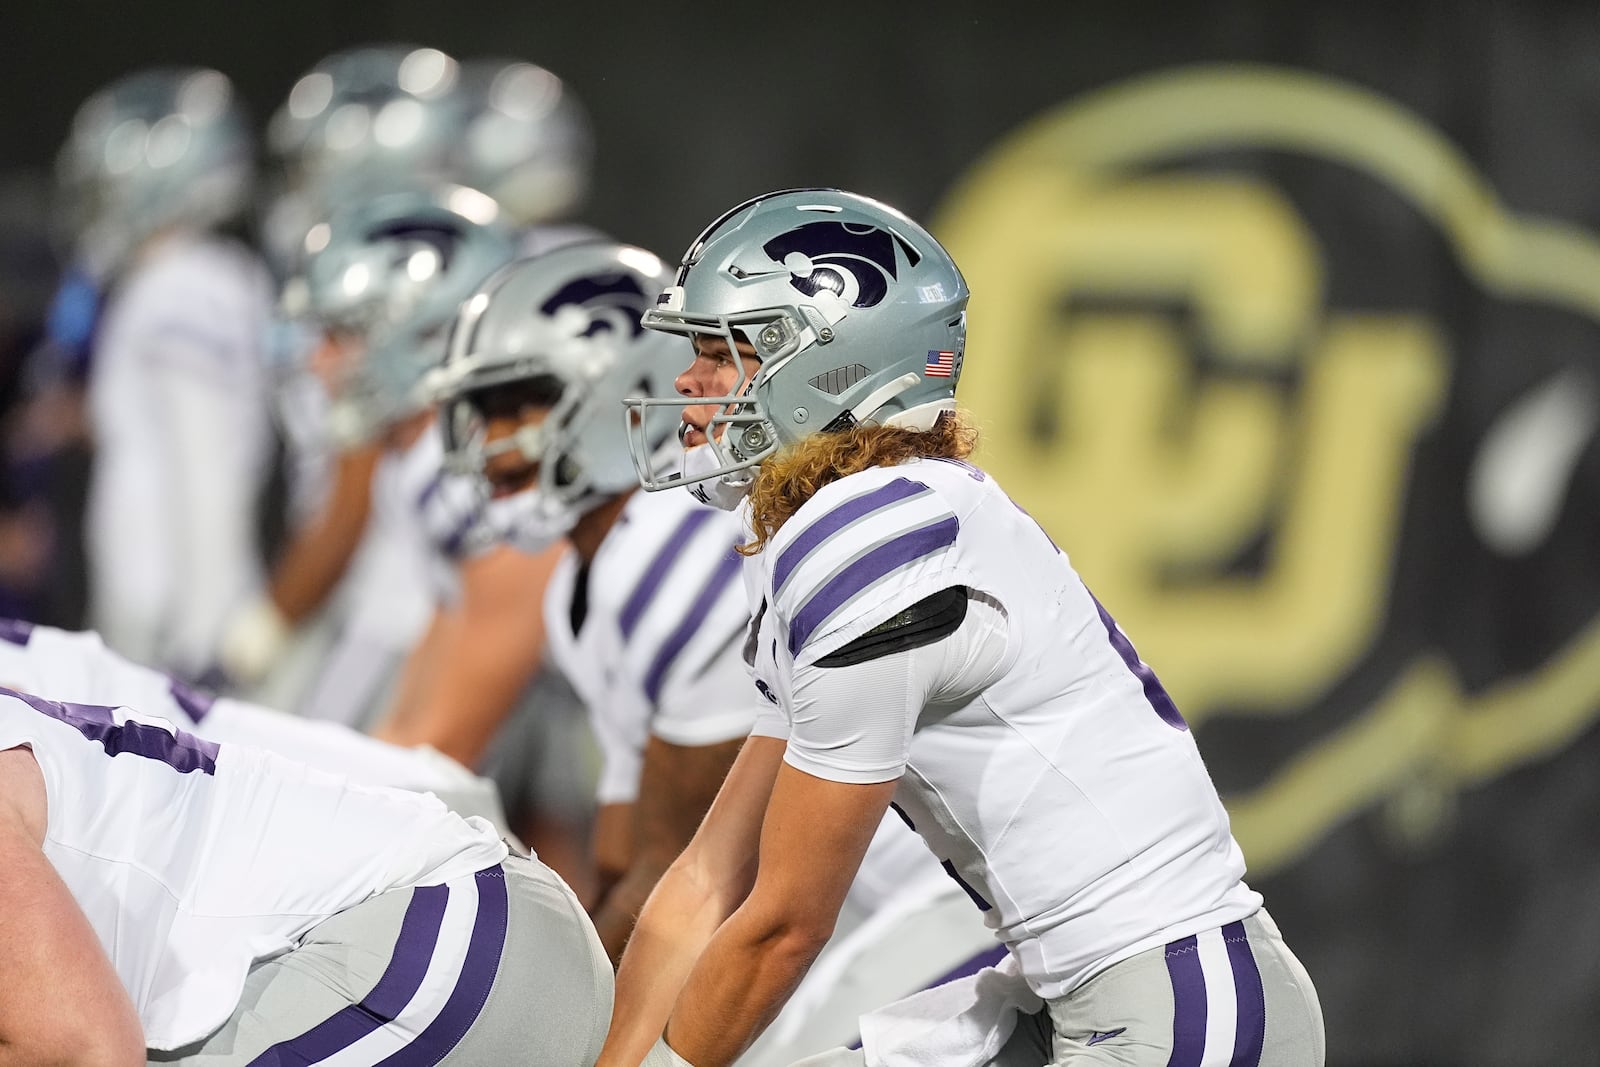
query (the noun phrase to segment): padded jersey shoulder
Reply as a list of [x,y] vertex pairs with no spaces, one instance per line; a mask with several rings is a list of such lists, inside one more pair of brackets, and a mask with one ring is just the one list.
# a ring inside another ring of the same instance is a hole
[[[871,468],[825,486],[792,517],[765,550],[766,595],[788,631],[790,652],[796,655],[815,638],[850,628],[867,629],[908,606],[902,593],[918,591],[913,601],[938,590],[939,575],[959,530],[960,521],[948,498],[921,475],[925,464],[915,463],[892,467]],[[954,574],[946,585],[960,584]]]

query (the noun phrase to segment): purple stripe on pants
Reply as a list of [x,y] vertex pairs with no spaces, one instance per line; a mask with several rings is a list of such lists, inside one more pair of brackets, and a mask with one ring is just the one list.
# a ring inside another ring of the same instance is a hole
[[267,1048],[248,1067],[276,1067],[283,1064],[312,1064],[333,1055],[385,1025],[401,1013],[420,987],[435,949],[449,893],[445,885],[415,888],[400,928],[390,962],[378,982],[360,1004],[348,1006],[301,1035]]
[[1168,1067],[1199,1067],[1204,1057],[1206,1034],[1208,1003],[1204,977],[1198,952],[1196,935],[1167,944],[1165,958],[1173,990],[1174,1012],[1172,1051],[1168,1061]]
[[1234,1049],[1229,1067],[1258,1067],[1264,1042],[1265,1014],[1264,991],[1259,971],[1249,944],[1243,922],[1234,922],[1222,928],[1233,976],[1238,1013]]
[[382,1061],[380,1067],[434,1067],[455,1048],[477,1020],[492,989],[506,941],[508,925],[508,898],[503,867],[497,865],[477,873],[478,905],[476,920],[460,975],[443,1009],[426,1029],[403,1048]]

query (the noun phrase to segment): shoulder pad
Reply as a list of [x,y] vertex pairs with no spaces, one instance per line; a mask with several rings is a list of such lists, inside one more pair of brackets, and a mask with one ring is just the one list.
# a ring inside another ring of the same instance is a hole
[[869,661],[898,652],[913,649],[934,643],[958,629],[967,612],[968,592],[965,587],[956,586],[940,590],[900,612],[834,652],[819,659],[817,665],[825,667],[842,667]]

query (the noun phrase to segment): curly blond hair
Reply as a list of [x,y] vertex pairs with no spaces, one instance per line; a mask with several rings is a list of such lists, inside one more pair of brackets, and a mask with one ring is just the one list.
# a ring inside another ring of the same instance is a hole
[[864,423],[839,432],[815,433],[763,461],[749,495],[754,540],[737,548],[746,557],[760,552],[788,519],[823,486],[871,467],[898,465],[914,458],[966,459],[976,447],[978,431],[964,412],[943,413],[929,431]]

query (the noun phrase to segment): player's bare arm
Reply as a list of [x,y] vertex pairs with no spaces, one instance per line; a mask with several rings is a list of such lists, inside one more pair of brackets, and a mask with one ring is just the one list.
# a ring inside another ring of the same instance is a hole
[[268,593],[273,604],[289,624],[298,624],[318,610],[343,574],[359,544],[370,513],[372,477],[383,451],[379,445],[368,445],[341,452],[335,464],[334,481],[326,503],[312,523],[300,531],[285,550],[274,571]]
[[451,625],[425,642],[412,657],[426,657],[427,667],[418,677],[418,691],[399,701],[377,735],[401,745],[427,744],[471,767],[478,759],[540,665],[545,641],[543,614],[530,606],[540,604],[551,573],[563,550],[560,546],[534,556],[503,545],[462,563],[462,601],[452,614]]
[[619,882],[603,897],[593,916],[603,944],[613,961],[619,960],[637,917],[652,889],[693,837],[744,743],[743,739],[703,746],[680,746],[652,736],[646,749],[638,799],[631,807],[631,857]]
[[662,1033],[686,979],[718,926],[743,902],[755,880],[767,801],[782,763],[784,741],[751,736],[742,749],[694,838],[658,883],[640,915],[619,967],[612,1024],[597,1067],[636,1067]]
[[144,1044],[136,1013],[90,926],[42,851],[47,815],[46,794],[41,770],[29,749],[0,750],[0,991],[0,1067],[136,1067],[145,1063]]

